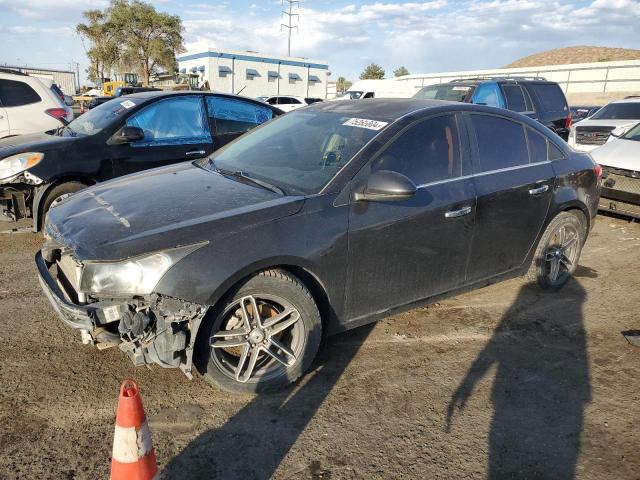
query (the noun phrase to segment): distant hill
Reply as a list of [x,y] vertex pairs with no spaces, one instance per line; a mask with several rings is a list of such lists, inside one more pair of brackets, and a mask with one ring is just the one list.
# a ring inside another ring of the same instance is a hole
[[575,46],[556,49],[538,53],[516,60],[503,68],[533,67],[535,66],[586,63],[611,61],[630,60],[640,60],[640,50],[634,49],[614,48],[591,46]]

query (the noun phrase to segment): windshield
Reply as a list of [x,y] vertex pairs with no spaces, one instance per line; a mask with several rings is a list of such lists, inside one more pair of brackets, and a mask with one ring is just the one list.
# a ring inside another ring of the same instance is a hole
[[430,99],[463,102],[467,96],[471,93],[473,87],[469,86],[445,84],[447,85],[433,85],[425,87],[418,91],[413,97],[419,99]]
[[592,120],[601,119],[609,119],[632,120],[640,119],[640,102],[630,102],[626,103],[614,103],[608,104],[591,117]]
[[364,92],[362,91],[347,91],[343,96],[343,98],[358,99],[362,96]]
[[129,109],[136,106],[138,100],[131,98],[114,98],[90,110],[73,120],[67,127],[74,135],[87,136],[96,134],[109,125],[117,118],[121,116]]
[[625,134],[620,138],[623,138],[629,140],[640,141],[640,123],[639,123]]
[[572,120],[574,122],[587,118],[592,111],[597,110],[597,107],[570,107],[571,112]]
[[267,182],[280,188],[287,194],[317,194],[347,162],[385,126],[386,122],[371,120],[355,119],[336,113],[295,111],[276,119],[245,135],[235,142],[213,154],[208,161],[201,162],[204,168],[234,172],[241,172],[250,177]]

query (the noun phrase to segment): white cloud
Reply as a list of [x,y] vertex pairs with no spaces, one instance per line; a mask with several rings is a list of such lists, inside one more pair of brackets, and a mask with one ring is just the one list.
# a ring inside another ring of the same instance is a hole
[[[334,78],[345,74],[353,78],[371,61],[379,63],[389,72],[401,64],[414,73],[434,71],[498,67],[528,54],[574,44],[585,44],[633,48],[640,44],[640,0],[549,1],[537,0],[380,1],[354,2],[343,7],[334,7],[331,2],[304,2],[299,9],[299,33],[294,32],[292,38],[292,54],[328,61]],[[183,19],[187,49],[213,47],[238,50],[254,50],[274,54],[286,54],[286,32],[281,30],[282,19],[280,1],[257,2],[239,11],[236,2],[219,1],[205,3],[201,0],[173,2],[154,0],[159,9],[179,14]],[[104,8],[108,0],[0,0],[0,15],[8,11],[25,21],[13,22],[3,20],[7,26],[0,29],[0,42],[8,46],[9,35],[36,36],[47,28],[67,27],[59,33],[71,31],[80,19],[80,12],[89,8]],[[49,19],[56,19],[58,23],[49,26]],[[38,22],[27,22],[31,19],[43,19]],[[8,31],[9,25],[16,30]]]

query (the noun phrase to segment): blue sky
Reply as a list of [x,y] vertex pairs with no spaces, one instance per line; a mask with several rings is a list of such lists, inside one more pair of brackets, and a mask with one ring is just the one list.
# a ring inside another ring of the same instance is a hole
[[[341,74],[353,80],[369,62],[378,62],[390,74],[398,65],[404,65],[413,73],[499,67],[525,55],[553,48],[574,45],[592,45],[640,49],[640,0],[578,0],[561,2],[530,0],[432,0],[419,2],[303,0],[300,6],[299,33],[293,33],[292,54],[329,62],[333,80]],[[108,0],[0,0],[0,63],[68,68],[72,60],[80,62],[83,71],[87,64],[82,43],[74,31],[84,9],[107,7]],[[286,34],[278,27],[283,20],[280,1],[270,0],[237,1],[227,0],[151,0],[157,9],[180,15],[183,20],[186,45],[189,50],[210,46],[225,49],[250,50],[279,55],[286,53]]]

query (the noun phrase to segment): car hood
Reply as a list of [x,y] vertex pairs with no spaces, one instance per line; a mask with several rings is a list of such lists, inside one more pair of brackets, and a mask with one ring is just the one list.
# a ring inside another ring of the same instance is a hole
[[597,148],[590,152],[591,155],[596,162],[601,165],[616,168],[635,171],[640,171],[640,141],[621,139],[616,139]]
[[603,119],[599,120],[589,119],[585,119],[575,123],[575,127],[587,127],[585,126],[594,127],[600,126],[605,127],[619,127],[623,126],[634,125],[638,123],[638,120]]
[[50,135],[45,133],[37,133],[35,134],[21,135],[7,138],[0,140],[0,159],[13,155],[25,152],[30,152],[32,151],[45,153],[53,149],[64,148],[71,143],[79,139],[81,137],[62,137],[54,135]]
[[191,163],[181,163],[119,178],[78,192],[50,210],[47,217],[46,234],[58,243],[73,250],[79,260],[120,260],[172,247],[206,241],[215,242],[216,238],[237,234],[246,229],[296,213],[302,206],[305,197],[283,196],[256,186],[244,183],[201,168]]

